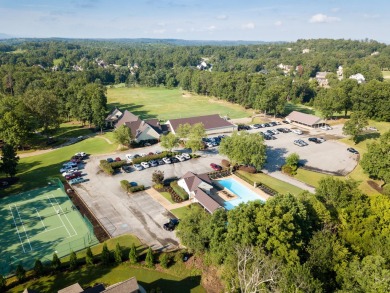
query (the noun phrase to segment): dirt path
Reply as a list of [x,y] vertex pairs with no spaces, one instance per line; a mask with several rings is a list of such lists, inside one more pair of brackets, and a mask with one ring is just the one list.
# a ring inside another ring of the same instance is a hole
[[37,150],[32,152],[24,153],[17,155],[20,157],[18,158],[23,158],[30,157],[46,153],[50,152],[56,149],[47,149],[45,150]]

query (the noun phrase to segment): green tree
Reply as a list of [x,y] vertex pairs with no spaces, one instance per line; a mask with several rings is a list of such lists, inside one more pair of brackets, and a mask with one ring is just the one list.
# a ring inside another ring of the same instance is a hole
[[364,154],[360,164],[365,172],[372,178],[377,179],[383,180],[386,184],[390,183],[390,130],[384,134],[380,138],[379,142],[375,142],[368,144],[367,149],[367,153]]
[[297,153],[293,153],[288,156],[287,157],[285,161],[285,166],[288,166],[290,168],[292,176],[293,175],[295,175],[298,168],[299,162],[300,159],[298,154]]
[[72,270],[76,269],[78,265],[78,262],[76,253],[73,251],[71,251],[69,261],[69,268]]
[[153,267],[154,267],[154,257],[153,252],[150,246],[147,251],[146,258],[145,257],[145,262],[146,266],[150,268]]
[[105,241],[102,248],[101,257],[101,261],[103,265],[108,265],[110,262],[110,257],[111,259],[110,252],[110,251],[107,246],[107,245]]
[[358,111],[360,112],[353,112],[350,117],[350,119],[346,122],[345,123],[343,127],[343,132],[344,134],[352,136],[352,138],[355,143],[355,144],[359,142],[359,136],[362,132],[364,128],[368,125],[368,120],[366,115],[364,112]]
[[15,274],[18,281],[21,283],[25,280],[26,276],[26,271],[21,263],[19,263],[16,268]]
[[188,139],[185,144],[187,148],[189,148],[194,152],[201,150],[204,146],[202,139],[202,138],[206,136],[206,132],[203,123],[197,123],[192,126],[188,135]]
[[61,262],[56,253],[54,253],[53,256],[51,263],[51,266],[54,271],[59,271],[61,267]]
[[188,137],[191,130],[191,125],[188,123],[184,124],[180,124],[177,129],[176,132],[176,133],[178,137],[183,139]]
[[134,243],[133,243],[130,249],[129,256],[129,262],[132,264],[136,264],[137,262],[137,257],[138,259],[137,252],[137,251]]
[[263,138],[258,134],[253,134],[246,132],[233,132],[232,136],[223,138],[220,145],[219,150],[220,153],[227,156],[233,165],[236,164],[246,164],[253,165],[258,171],[262,168],[266,160],[266,147]]
[[122,145],[130,145],[132,138],[132,136],[130,128],[125,125],[122,125],[118,127],[113,131],[113,136],[115,141]]
[[162,253],[159,258],[160,265],[164,268],[168,268],[169,262],[170,261],[169,254],[167,253]]
[[0,170],[11,177],[12,177],[16,174],[18,161],[19,161],[19,158],[16,154],[15,148],[11,145],[5,144],[2,149],[2,154],[0,166]]
[[162,184],[164,180],[164,171],[159,170],[155,170],[152,174],[152,182],[156,184]]
[[42,276],[44,272],[44,267],[42,263],[39,259],[36,259],[33,270],[34,270],[35,276],[38,277]]
[[5,293],[6,289],[6,286],[7,282],[5,277],[4,276],[0,274],[0,291],[4,291]]
[[94,262],[94,257],[92,252],[89,246],[86,251],[85,262],[87,266],[93,266]]
[[122,249],[119,243],[117,243],[116,246],[114,253],[114,258],[116,263],[118,264],[122,263],[123,254]]
[[161,136],[160,139],[161,143],[160,141],[162,147],[170,151],[179,145],[179,138],[174,134],[170,132],[170,133]]

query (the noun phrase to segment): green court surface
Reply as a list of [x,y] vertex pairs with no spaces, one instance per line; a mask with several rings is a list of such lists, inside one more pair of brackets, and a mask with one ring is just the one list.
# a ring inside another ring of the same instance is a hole
[[25,269],[31,269],[36,259],[40,259],[43,262],[50,262],[54,252],[60,257],[67,255],[73,250],[74,252],[99,243],[93,232],[92,224],[80,214],[64,191],[61,183],[53,180],[47,187],[30,191],[15,195],[11,195],[4,198],[0,199],[0,224],[2,228],[0,232],[0,274],[7,275],[13,272],[18,264],[21,263]]

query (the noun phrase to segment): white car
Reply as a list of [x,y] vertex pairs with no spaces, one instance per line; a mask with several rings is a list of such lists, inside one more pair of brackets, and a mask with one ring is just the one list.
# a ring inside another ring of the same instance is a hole
[[188,154],[187,153],[183,153],[182,156],[184,158],[187,160],[191,159],[191,156]]
[[141,166],[146,169],[147,168],[151,167],[150,166],[148,162],[141,162]]
[[317,138],[318,141],[322,143],[326,141],[323,137],[321,137]]
[[69,172],[71,170],[73,170],[77,168],[77,167],[68,166],[64,166],[64,167],[60,169],[60,173]]
[[181,162],[185,161],[185,158],[180,155],[176,155],[175,157]]
[[142,153],[138,154],[142,157],[144,157],[148,155],[145,153]]
[[79,152],[74,155],[77,156],[84,158],[86,155],[86,153],[85,152]]
[[165,162],[163,163],[169,164],[173,163],[172,162],[170,158],[168,157],[164,157],[162,160]]
[[144,170],[143,169],[142,165],[138,164],[134,164],[133,167],[138,171]]
[[132,154],[126,154],[125,157],[128,162],[132,162],[132,161],[134,157]]
[[70,169],[67,171],[62,173],[62,174],[64,177],[68,175],[72,175],[71,174],[78,171],[78,169],[76,168],[72,168],[74,169]]
[[320,127],[320,129],[325,130],[330,130],[333,128],[328,125],[324,125]]
[[291,131],[296,134],[301,135],[303,132],[299,129],[292,129]]

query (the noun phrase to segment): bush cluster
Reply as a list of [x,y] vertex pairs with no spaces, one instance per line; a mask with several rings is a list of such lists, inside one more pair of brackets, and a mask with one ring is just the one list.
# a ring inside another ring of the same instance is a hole
[[252,166],[239,166],[239,168],[238,169],[245,172],[253,174],[257,172],[256,168]]
[[120,160],[122,161],[117,161],[110,163],[112,168],[114,169],[119,168],[123,166],[128,164],[126,160]]
[[147,155],[147,156],[136,158],[132,160],[133,164],[138,164],[142,162],[148,162],[146,161],[161,159],[165,157],[170,157],[175,155],[177,154],[173,152],[169,152],[165,151],[160,154]]
[[146,190],[145,189],[144,185],[139,185],[137,186],[131,186],[128,190],[128,192],[133,193],[140,191]]
[[105,160],[100,160],[100,164],[99,166],[105,173],[109,175],[113,175],[114,174],[114,170],[110,163],[109,163]]
[[129,192],[129,189],[131,186],[127,180],[121,180],[120,183],[121,187],[127,192]]
[[148,140],[144,140],[139,142],[133,141],[130,143],[130,145],[132,148],[136,148],[145,146],[146,143],[150,143],[148,144],[153,145],[159,142],[158,141],[157,139],[150,139]]
[[187,192],[181,187],[178,185],[177,181],[174,181],[170,183],[171,188],[178,194],[176,195],[179,195],[181,199],[186,200],[190,197],[189,196]]

